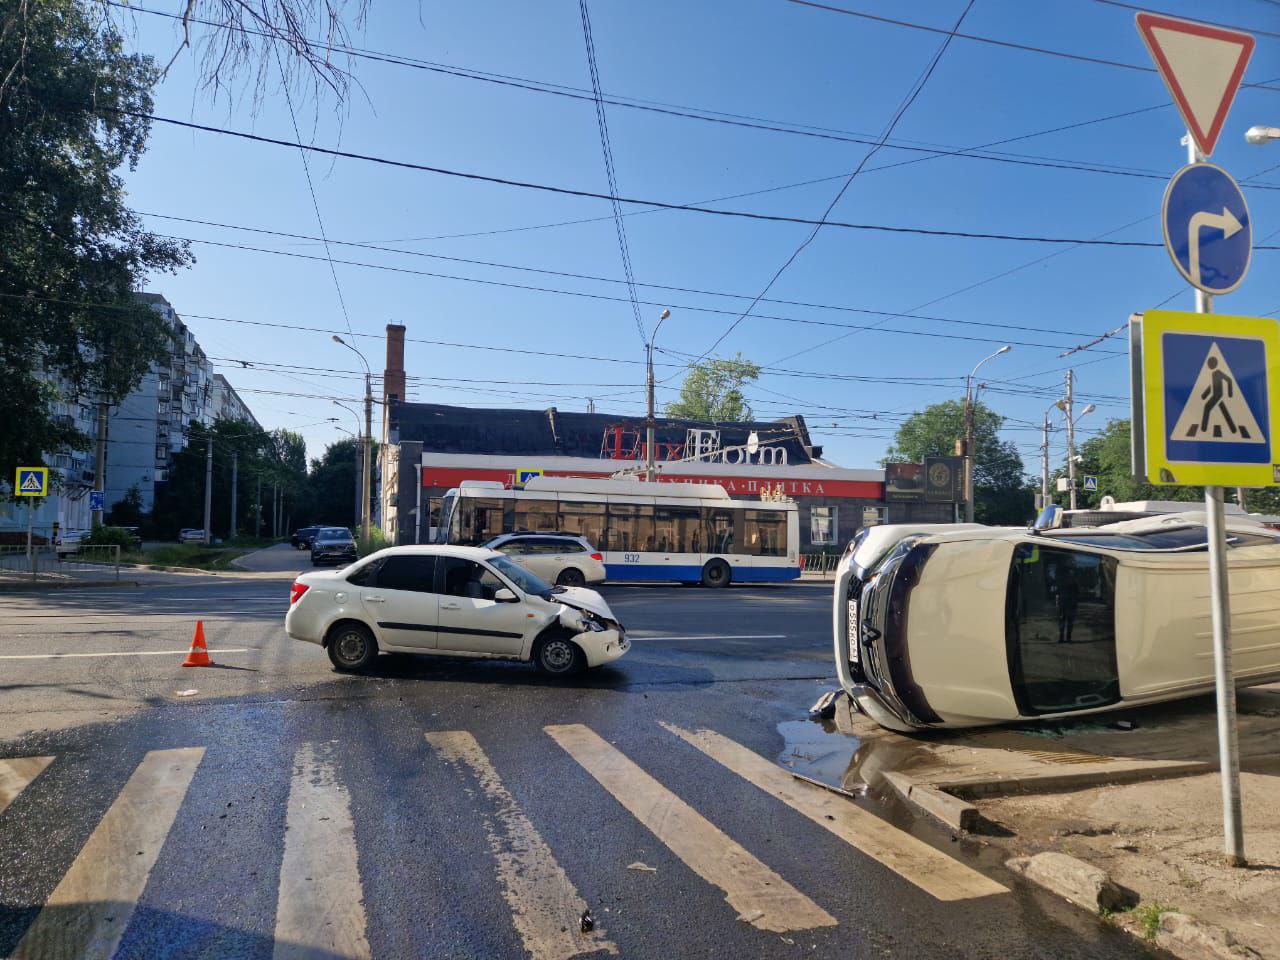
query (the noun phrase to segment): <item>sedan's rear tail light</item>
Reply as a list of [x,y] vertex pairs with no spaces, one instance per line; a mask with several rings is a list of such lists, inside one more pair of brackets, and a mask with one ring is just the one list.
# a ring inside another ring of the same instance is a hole
[[591,559],[592,559],[598,562],[603,562],[604,559],[602,554],[597,552],[591,554]]
[[299,581],[295,581],[291,587],[290,604],[291,606],[298,601],[309,588],[309,586]]

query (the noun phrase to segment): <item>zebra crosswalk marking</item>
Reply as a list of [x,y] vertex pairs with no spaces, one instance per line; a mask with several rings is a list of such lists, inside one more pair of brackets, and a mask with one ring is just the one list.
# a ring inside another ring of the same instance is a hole
[[617,947],[598,926],[590,932],[581,932],[580,917],[588,907],[533,824],[520,809],[473,735],[467,731],[426,732],[426,740],[452,765],[469,770],[492,807],[493,813],[484,813],[484,826],[490,849],[495,858],[497,877],[523,943],[532,960],[567,960],[572,957],[602,951],[617,955]]
[[318,755],[317,746],[306,742],[297,750],[287,806],[285,843],[279,881],[273,960],[368,960],[371,954],[366,932],[366,920],[348,792],[338,781],[332,762]]
[[25,787],[55,759],[50,756],[40,756],[0,760],[0,814],[22,792]]
[[89,838],[12,955],[10,960],[60,960],[71,957],[81,960],[109,960],[114,955],[204,753],[204,748],[181,748],[148,752]]
[[786,771],[752,751],[712,730],[690,731],[660,720],[662,726],[739,776],[780,800],[862,852],[888,867],[908,881],[940,900],[954,901],[1006,893],[1007,888],[850,802],[839,799],[821,788],[797,780]]
[[739,918],[758,928],[779,933],[837,925],[837,920],[782,878],[585,725],[550,725],[543,729],[639,821],[700,877],[724,891],[726,901],[738,912]]

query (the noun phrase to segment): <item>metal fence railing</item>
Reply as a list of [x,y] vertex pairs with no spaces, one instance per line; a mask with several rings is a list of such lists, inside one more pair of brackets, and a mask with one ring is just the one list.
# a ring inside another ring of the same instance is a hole
[[840,563],[840,556],[834,553],[810,553],[801,555],[801,568],[803,573],[820,575],[824,577],[832,575]]
[[48,579],[120,579],[120,546],[113,545],[79,545],[73,550],[60,554],[57,548],[51,545],[34,545],[29,549],[24,545],[0,545],[0,579],[7,580],[29,578],[33,580]]

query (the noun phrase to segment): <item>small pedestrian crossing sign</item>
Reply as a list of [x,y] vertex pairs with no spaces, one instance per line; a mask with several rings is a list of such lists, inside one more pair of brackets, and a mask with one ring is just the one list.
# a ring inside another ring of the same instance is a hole
[[518,468],[515,472],[514,480],[515,480],[514,486],[518,489],[523,489],[528,481],[534,478],[543,476],[545,472],[541,469],[532,469]]
[[40,497],[46,496],[48,492],[48,468],[42,467],[18,467],[15,482],[15,492],[17,496]]
[[1083,490],[1086,492],[1096,492],[1098,489],[1098,477],[1094,476],[1083,476]]
[[1268,486],[1280,483],[1280,445],[1275,427],[1275,412],[1280,410],[1280,322],[1268,319],[1151,310],[1136,321],[1138,332],[1132,336],[1134,348],[1140,356],[1141,389],[1135,383],[1135,397],[1142,401],[1142,444],[1135,443],[1135,472],[1154,484]]

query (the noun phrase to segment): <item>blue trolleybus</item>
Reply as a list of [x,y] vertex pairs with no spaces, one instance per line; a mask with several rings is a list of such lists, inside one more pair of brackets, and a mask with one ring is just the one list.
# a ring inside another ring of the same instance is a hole
[[735,500],[716,484],[656,483],[627,479],[587,479],[536,476],[520,491],[492,481],[465,481],[442,497],[438,541],[466,545],[480,545],[505,532],[561,532],[585,537],[604,555],[608,579],[631,581],[680,581],[721,588],[732,582],[773,582],[800,578],[797,506],[792,502]]

